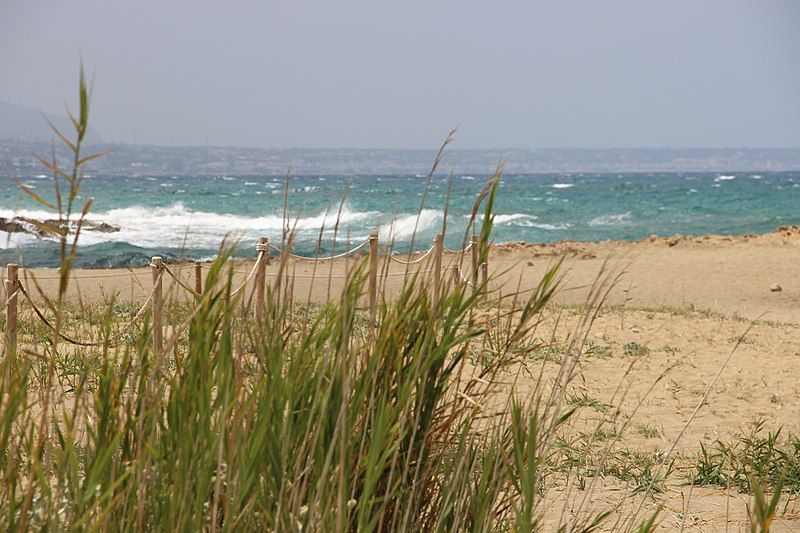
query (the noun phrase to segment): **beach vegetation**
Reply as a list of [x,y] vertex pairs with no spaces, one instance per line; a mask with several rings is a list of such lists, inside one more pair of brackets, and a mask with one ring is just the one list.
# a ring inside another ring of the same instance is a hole
[[[57,296],[48,296],[32,277],[26,280],[48,322],[28,311],[20,317],[20,349],[3,352],[0,361],[0,526],[3,530],[358,531],[595,531],[602,527],[625,531],[654,531],[659,523],[659,498],[676,469],[676,455],[663,451],[644,452],[617,446],[630,428],[648,438],[658,435],[652,428],[633,424],[633,415],[646,398],[623,410],[624,396],[601,400],[580,385],[580,367],[593,357],[611,358],[611,343],[589,342],[588,335],[606,298],[619,279],[619,272],[601,271],[570,333],[557,339],[538,330],[562,281],[559,261],[546,271],[533,291],[500,297],[490,290],[492,278],[470,284],[447,279],[433,298],[430,274],[409,272],[399,292],[380,296],[374,320],[364,307],[369,277],[367,259],[354,261],[340,292],[319,306],[294,302],[286,252],[276,258],[277,282],[267,286],[262,312],[255,315],[252,292],[235,290],[232,256],[238,243],[223,241],[213,262],[208,265],[202,294],[167,300],[164,310],[170,325],[163,351],[154,350],[151,312],[110,293],[102,302],[89,303],[67,299],[82,221],[91,208],[91,199],[76,208],[84,165],[101,154],[82,155],[82,141],[88,127],[90,95],[81,70],[78,113],[71,116],[73,134],[55,131],[74,157],[66,171],[54,160],[41,159],[52,173],[56,203],[25,190],[35,200],[58,211],[61,224],[51,228],[61,247]],[[753,522],[765,532],[776,513],[778,497],[766,498],[757,479],[779,495],[783,486],[797,491],[796,442],[793,451],[759,429],[734,445],[719,445],[697,458],[696,484],[727,484],[754,492]],[[475,233],[480,264],[488,259],[500,168],[476,198],[464,242]],[[620,501],[636,501],[630,512],[609,521],[618,506],[589,506],[591,494],[605,477],[623,483]],[[631,341],[621,347],[626,356],[648,355],[648,347]],[[523,372],[534,384],[521,392],[515,386]],[[288,224],[281,246],[290,251],[293,234]],[[650,390],[666,376],[667,370],[654,378]]]
[[749,493],[754,491],[754,481],[763,489],[772,490],[780,485],[785,493],[800,493],[800,435],[783,435],[780,428],[771,432],[763,421],[755,421],[745,430],[729,439],[719,439],[708,445],[701,444],[701,448],[694,460],[695,466],[692,475],[692,482],[697,485],[714,485],[734,488],[742,492]]

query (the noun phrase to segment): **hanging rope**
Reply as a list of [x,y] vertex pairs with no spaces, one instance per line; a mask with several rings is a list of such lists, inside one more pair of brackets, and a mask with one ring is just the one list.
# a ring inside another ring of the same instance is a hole
[[467,246],[460,250],[455,250],[448,248],[447,247],[443,245],[443,251],[447,252],[448,253],[459,254],[464,253],[470,250],[472,246],[472,245],[471,241]]
[[10,303],[16,296],[19,291],[20,285],[19,281],[17,281],[17,288],[6,298],[6,302],[5,307],[7,308],[10,304]]
[[457,271],[463,283],[464,283],[470,287],[473,287],[474,289],[474,284],[466,278],[464,276],[460,269],[457,270]]
[[[124,272],[118,272],[102,274],[93,275],[79,276],[72,275],[72,279],[78,281],[86,279],[99,279],[108,278],[137,276],[136,272],[129,271]],[[60,280],[62,276],[38,276],[37,274],[36,279],[39,280]]]
[[236,296],[247,284],[252,278],[255,274],[261,261],[266,257],[266,253],[259,253],[258,257],[251,270],[245,279],[240,286],[231,293],[231,297]]
[[381,245],[379,245],[379,249],[391,260],[397,263],[404,265],[411,265],[419,263],[425,259],[433,250],[435,246],[432,246],[419,257],[416,259],[408,261],[403,261],[392,255],[390,251],[385,248]]
[[285,254],[293,258],[304,260],[308,260],[325,261],[337,259],[351,255],[361,249],[369,243],[369,240],[365,240],[350,250],[339,254],[324,257],[304,256],[299,255],[286,251],[282,250],[271,244],[268,244],[270,248],[282,255]]
[[[427,269],[421,270],[416,271],[408,272],[408,274],[412,275],[423,274],[431,273],[435,271],[435,269]],[[384,274],[384,278],[385,277],[406,276],[406,272],[394,272],[392,273],[388,273]]]
[[87,347],[105,346],[107,343],[109,347],[116,347],[123,336],[128,333],[145,312],[152,298],[155,291],[155,287],[151,291],[147,298],[139,310],[120,332],[116,335],[113,341],[110,338],[102,342],[82,342],[66,335],[56,329],[33,300],[27,291],[21,283],[17,281],[17,288],[12,296],[20,291],[30,305],[37,316],[49,329],[61,339],[70,344]]
[[180,278],[180,277],[173,273],[171,269],[167,265],[162,263],[163,268],[178,284],[180,286],[185,290],[191,294],[196,297],[200,297],[202,295],[184,283]]

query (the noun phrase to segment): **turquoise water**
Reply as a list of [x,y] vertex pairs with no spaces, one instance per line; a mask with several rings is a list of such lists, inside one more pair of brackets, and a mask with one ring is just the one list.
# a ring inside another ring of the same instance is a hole
[[[500,185],[494,241],[552,242],[564,239],[591,241],[610,239],[638,240],[649,236],[766,233],[782,225],[800,224],[800,173],[760,173],[505,175]],[[142,176],[114,177],[92,176],[84,179],[79,202],[94,198],[90,219],[119,226],[122,231],[106,234],[86,231],[82,236],[77,265],[88,267],[143,265],[156,253],[168,259],[212,257],[225,236],[239,243],[239,255],[253,255],[253,244],[261,234],[279,242],[283,226],[284,179],[279,177],[239,176],[196,177],[192,176],[154,177]],[[298,237],[295,252],[313,255],[321,235],[320,254],[341,251],[367,237],[377,227],[384,242],[394,239],[397,249],[406,249],[416,225],[416,248],[426,248],[442,226],[449,184],[452,183],[448,212],[446,244],[454,248],[461,244],[472,203],[488,176],[434,177],[420,214],[426,179],[419,176],[316,176],[294,177],[289,184],[288,205],[292,224],[297,223]],[[2,262],[16,260],[27,266],[55,266],[58,254],[53,242],[0,232]],[[12,179],[0,177],[0,218],[20,215],[38,219],[54,218],[54,213],[22,194]],[[19,180],[47,199],[52,197],[52,182],[45,176],[27,176]],[[340,227],[333,228],[341,204]]]

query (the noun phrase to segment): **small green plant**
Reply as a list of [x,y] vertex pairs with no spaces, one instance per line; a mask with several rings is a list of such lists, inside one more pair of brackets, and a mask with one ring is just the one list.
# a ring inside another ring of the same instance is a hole
[[669,344],[665,344],[661,346],[656,350],[658,351],[666,353],[673,355],[680,352],[681,350],[677,347]]
[[766,432],[763,420],[753,423],[749,432],[741,434],[729,441],[716,440],[710,449],[703,444],[694,461],[693,482],[697,485],[731,486],[742,492],[754,492],[753,480],[757,481],[762,488],[771,489],[779,485],[787,492],[795,494],[800,492],[800,436],[792,435],[782,438],[781,429]]
[[566,398],[567,404],[571,406],[584,407],[591,408],[599,412],[603,412],[609,409],[611,405],[600,401],[596,398],[589,395],[588,391],[584,390],[580,390],[579,392],[575,392],[567,393]]
[[623,351],[626,356],[635,356],[637,357],[644,356],[650,353],[650,349],[646,346],[640,344],[636,342],[631,341],[624,344],[623,347]]
[[613,351],[610,343],[602,344],[588,338],[585,344],[584,353],[586,357],[601,357],[605,358],[609,357],[613,357]]
[[533,361],[540,361],[556,363],[561,363],[563,360],[564,351],[565,347],[558,343],[552,343],[550,344],[542,345],[535,348],[528,353],[528,358]]
[[658,438],[661,434],[661,430],[653,425],[649,425],[645,424],[635,423],[632,428],[633,432],[647,438]]
[[630,484],[634,495],[648,490],[652,493],[660,493],[664,491],[664,484],[675,468],[675,459],[671,460],[663,471],[660,471],[662,458],[659,452],[647,453],[630,450],[623,450],[615,455],[602,469],[602,474],[611,475]]

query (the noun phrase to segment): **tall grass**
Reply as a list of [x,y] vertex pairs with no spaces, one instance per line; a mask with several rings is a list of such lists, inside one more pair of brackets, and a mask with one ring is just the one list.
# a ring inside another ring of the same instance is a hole
[[[58,132],[74,155],[70,171],[63,171],[55,161],[44,161],[53,172],[57,206],[31,193],[36,200],[57,209],[65,223],[53,229],[62,243],[59,292],[55,301],[46,301],[57,332],[37,330],[27,337],[19,354],[5,353],[0,361],[0,526],[3,530],[348,531],[533,531],[537,530],[590,531],[600,527],[613,509],[590,510],[582,503],[572,515],[547,499],[549,489],[565,480],[560,429],[579,409],[566,395],[584,351],[588,331],[613,279],[593,289],[578,329],[562,351],[553,381],[544,379],[542,373],[524,396],[513,390],[514,373],[543,349],[535,334],[545,308],[559,286],[559,263],[552,266],[532,292],[500,297],[483,285],[473,287],[447,279],[438,298],[431,298],[431,279],[411,273],[397,293],[382,300],[375,323],[362,310],[367,264],[359,263],[350,271],[341,291],[322,306],[294,305],[289,280],[268,289],[263,322],[252,319],[251,301],[241,294],[232,296],[231,247],[223,247],[206,275],[204,294],[182,308],[172,307],[179,321],[166,351],[157,358],[152,351],[148,314],[127,342],[113,348],[120,306],[112,298],[101,310],[81,311],[92,319],[98,347],[73,347],[57,341],[62,324],[72,323],[66,298],[80,227],[69,229],[83,165],[93,157],[81,155],[81,142],[88,123],[89,95],[81,72],[79,114],[73,121],[76,141]],[[493,178],[476,201],[472,216],[483,261],[488,253],[498,181]],[[633,516],[618,528],[646,532],[656,527],[656,516]],[[277,265],[278,273],[288,272],[288,254]],[[287,230],[283,248],[291,249],[292,233]],[[580,469],[601,468],[579,460]],[[567,493],[583,489],[568,484]]]

